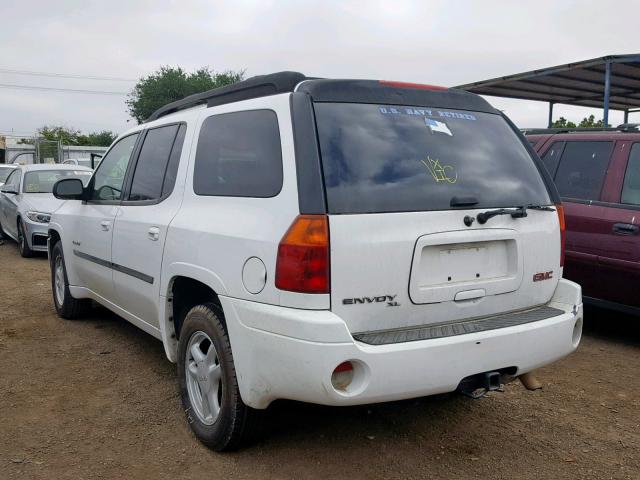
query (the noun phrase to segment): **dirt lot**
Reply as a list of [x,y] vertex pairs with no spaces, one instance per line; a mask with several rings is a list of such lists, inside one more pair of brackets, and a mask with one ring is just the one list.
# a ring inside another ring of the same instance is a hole
[[51,303],[48,265],[45,258],[21,259],[12,242],[0,247],[0,479],[51,478],[223,478],[227,479],[286,478],[408,479],[413,478],[569,479],[639,479],[640,471],[640,320],[591,309],[587,314],[587,331],[578,353],[539,372],[545,390],[529,393],[517,382],[477,402],[453,394],[391,404],[345,408],[329,408],[286,402],[275,403],[269,412],[270,435],[254,447],[232,454],[216,454],[201,446],[190,433],[182,413],[175,383],[175,367],[166,360],[161,343],[110,313],[97,308],[91,318],[79,322],[58,320]]

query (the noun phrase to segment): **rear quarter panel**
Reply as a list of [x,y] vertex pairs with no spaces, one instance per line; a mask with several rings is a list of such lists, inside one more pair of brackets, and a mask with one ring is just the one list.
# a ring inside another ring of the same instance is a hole
[[[269,304],[316,309],[329,308],[329,295],[305,295],[282,291],[275,288],[274,280],[278,245],[281,239],[299,212],[298,203],[296,170],[289,98],[289,93],[244,101],[202,110],[196,125],[187,174],[183,204],[168,230],[163,263],[161,294],[167,294],[172,278],[178,273],[198,279],[209,279],[208,285],[222,295]],[[270,109],[277,113],[281,139],[283,170],[283,185],[279,194],[271,198],[208,196],[196,195],[193,188],[194,162],[197,148],[198,134],[203,121],[211,115],[258,109]],[[246,289],[242,277],[243,267],[250,257],[258,257],[266,266],[266,285],[259,293],[253,294]]]

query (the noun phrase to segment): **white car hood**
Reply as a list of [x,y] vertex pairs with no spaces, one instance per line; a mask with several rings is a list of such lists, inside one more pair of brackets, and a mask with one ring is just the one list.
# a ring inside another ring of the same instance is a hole
[[30,210],[46,213],[52,213],[58,209],[65,201],[57,199],[51,193],[24,193],[23,196],[24,207],[26,207]]

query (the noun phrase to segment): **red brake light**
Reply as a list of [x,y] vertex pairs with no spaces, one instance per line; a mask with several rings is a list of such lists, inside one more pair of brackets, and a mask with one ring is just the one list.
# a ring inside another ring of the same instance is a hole
[[415,83],[394,81],[380,80],[379,83],[389,86],[393,87],[402,88],[409,88],[429,90],[437,91],[448,90],[447,87],[425,84],[421,84]]
[[294,221],[282,239],[279,245],[276,265],[275,286],[282,290],[304,293],[329,293],[329,234],[328,221],[326,215],[299,215]]
[[561,204],[557,204],[556,207],[560,228],[561,240],[561,248],[560,265],[562,268],[564,264],[565,254],[565,241],[566,237],[565,230],[565,219],[563,205]]

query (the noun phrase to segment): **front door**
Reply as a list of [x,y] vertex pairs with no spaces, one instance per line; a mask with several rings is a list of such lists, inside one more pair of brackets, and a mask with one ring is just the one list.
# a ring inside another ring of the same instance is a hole
[[111,246],[115,216],[121,201],[125,177],[139,134],[135,133],[118,141],[107,153],[93,176],[88,188],[87,200],[82,202],[74,202],[74,205],[64,209],[64,214],[74,218],[64,224],[72,226],[72,231],[63,234],[65,256],[74,255],[75,279],[78,285],[89,289],[95,294],[110,301],[113,301],[113,279],[111,257]]

